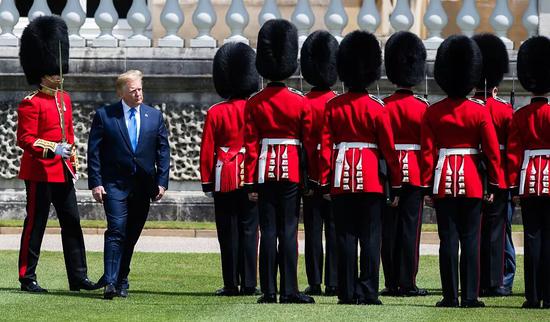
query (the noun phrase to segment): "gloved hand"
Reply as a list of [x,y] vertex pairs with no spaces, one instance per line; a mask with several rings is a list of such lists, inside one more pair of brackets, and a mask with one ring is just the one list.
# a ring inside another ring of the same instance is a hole
[[56,145],[55,152],[56,155],[60,155],[63,159],[69,159],[71,156],[71,150],[72,146],[70,144],[66,143],[60,143]]

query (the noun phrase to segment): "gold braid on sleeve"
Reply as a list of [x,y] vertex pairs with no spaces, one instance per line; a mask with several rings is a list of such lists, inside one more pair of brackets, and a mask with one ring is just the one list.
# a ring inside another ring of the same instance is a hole
[[34,143],[33,146],[35,146],[39,147],[43,149],[43,158],[47,158],[48,156],[48,151],[50,151],[53,153],[55,153],[55,149],[57,144],[56,142],[49,141],[41,139],[37,139]]

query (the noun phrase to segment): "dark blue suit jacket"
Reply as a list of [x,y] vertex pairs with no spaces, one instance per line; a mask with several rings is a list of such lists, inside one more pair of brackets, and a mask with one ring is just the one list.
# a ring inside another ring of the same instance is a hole
[[[133,187],[134,182],[133,178],[136,172],[153,177],[158,185],[168,188],[170,163],[170,155],[167,130],[161,112],[144,104],[140,104],[140,129],[137,147],[135,153],[132,150],[123,112],[122,102],[97,109],[93,120],[88,142],[88,183],[89,189],[103,185],[109,198],[126,198]],[[143,187],[144,190],[150,187]]]

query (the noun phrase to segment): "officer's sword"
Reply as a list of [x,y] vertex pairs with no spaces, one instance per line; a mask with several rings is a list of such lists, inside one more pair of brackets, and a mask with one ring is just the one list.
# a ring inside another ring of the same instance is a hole
[[514,108],[515,100],[515,74],[513,70],[512,73],[512,87],[510,95],[510,101],[512,108]]
[[428,80],[427,71],[425,74],[425,92],[424,97],[427,101],[428,97]]
[[[63,94],[63,87],[62,54],[61,43],[59,40],[59,74],[61,82],[60,81],[59,94],[61,102],[61,106],[58,105],[58,109],[60,117],[61,126],[62,134],[62,143],[66,143],[65,122],[64,113],[66,109]],[[57,100],[57,96],[56,94],[56,98]]]

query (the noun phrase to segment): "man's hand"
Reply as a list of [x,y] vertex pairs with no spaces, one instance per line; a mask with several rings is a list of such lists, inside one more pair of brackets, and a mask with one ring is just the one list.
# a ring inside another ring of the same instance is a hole
[[154,201],[158,201],[161,200],[164,195],[166,191],[164,187],[160,186],[157,187],[159,187],[159,191],[158,195],[154,198]]
[[98,186],[92,189],[92,195],[95,200],[100,203],[103,203],[103,196],[106,195],[107,195],[105,190],[103,186]]
[[248,193],[248,197],[250,201],[255,202],[259,201],[258,200],[258,193],[256,192],[250,192],[252,193]]
[[484,198],[487,203],[492,204],[494,201],[494,193],[489,193],[491,194],[486,194]]
[[424,202],[426,206],[433,208],[434,206],[434,204],[433,197],[429,195],[426,195],[424,198]]
[[399,201],[400,197],[399,196],[395,196],[393,200],[390,205],[390,206],[394,208],[398,206]]
[[70,144],[66,143],[60,143],[56,145],[55,149],[55,153],[56,155],[60,155],[63,159],[68,159],[71,157],[72,147]]

